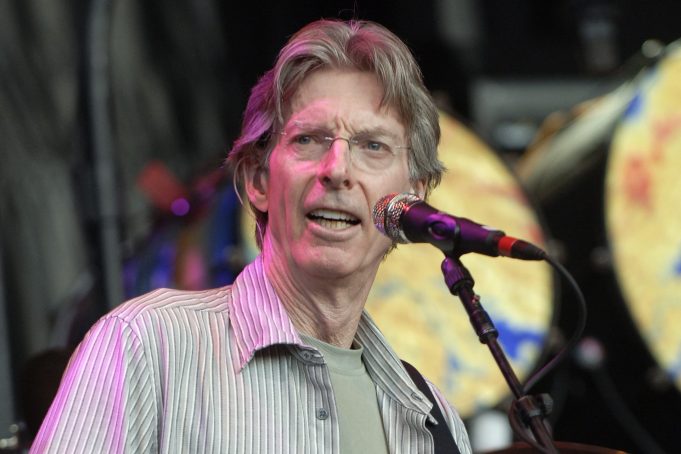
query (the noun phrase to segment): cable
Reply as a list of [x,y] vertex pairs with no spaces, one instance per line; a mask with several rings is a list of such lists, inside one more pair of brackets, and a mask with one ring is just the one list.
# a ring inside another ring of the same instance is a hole
[[524,441],[542,453],[547,454],[553,454],[556,452],[553,446],[547,447],[543,446],[528,433],[524,423],[519,420],[521,413],[517,408],[518,400],[513,400],[508,411],[508,419],[514,433]]
[[577,302],[578,316],[577,325],[571,337],[555,356],[529,378],[524,385],[524,392],[527,394],[534,385],[556,367],[571,352],[575,349],[585,329],[587,317],[587,308],[585,298],[578,284],[572,276],[562,265],[549,255],[545,255],[545,260],[557,270],[563,278],[567,281],[577,297]]

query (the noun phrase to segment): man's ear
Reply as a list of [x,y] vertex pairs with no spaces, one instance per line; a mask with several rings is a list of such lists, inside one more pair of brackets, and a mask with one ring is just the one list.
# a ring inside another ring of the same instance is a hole
[[248,199],[255,208],[264,213],[268,212],[268,174],[266,170],[259,166],[252,166],[244,171],[244,185]]

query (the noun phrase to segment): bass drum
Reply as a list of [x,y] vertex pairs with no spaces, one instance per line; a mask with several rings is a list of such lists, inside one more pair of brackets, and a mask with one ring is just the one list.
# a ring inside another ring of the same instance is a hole
[[[509,394],[507,385],[486,347],[479,342],[458,299],[448,292],[439,268],[444,256],[434,247],[422,244],[401,245],[388,256],[380,268],[366,307],[400,357],[413,364],[439,387],[464,418],[472,416],[479,410],[488,409]],[[439,187],[432,193],[429,202],[442,210],[500,228],[510,235],[528,240],[540,246],[544,243],[543,231],[534,212],[509,169],[475,136],[451,117],[441,113],[440,122],[442,137],[439,149],[440,158],[448,169]],[[552,274],[547,265],[537,262],[524,262],[470,255],[462,258],[476,280],[475,289],[500,332],[500,341],[519,379],[525,378],[538,362],[552,321]],[[251,244],[247,246],[248,255],[255,257],[256,249],[252,241],[254,228],[251,216],[242,216],[242,237]]]
[[678,327],[681,322],[681,217],[677,211],[681,208],[681,179],[678,174],[681,167],[681,48],[669,53],[653,70],[647,73],[614,134],[606,173],[606,224],[617,277],[634,322],[656,360],[681,391],[681,331]]

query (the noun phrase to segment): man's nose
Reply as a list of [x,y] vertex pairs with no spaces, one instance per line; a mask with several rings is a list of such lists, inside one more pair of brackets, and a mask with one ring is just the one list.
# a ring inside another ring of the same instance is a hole
[[350,144],[349,140],[341,137],[337,137],[332,140],[329,147],[320,164],[320,179],[324,185],[339,188],[343,187],[348,188],[354,184],[354,173],[352,167]]

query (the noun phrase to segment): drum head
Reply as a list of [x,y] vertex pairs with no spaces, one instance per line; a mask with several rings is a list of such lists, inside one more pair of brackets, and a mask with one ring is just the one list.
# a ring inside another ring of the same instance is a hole
[[[487,347],[480,343],[458,298],[449,293],[440,270],[443,254],[433,246],[422,244],[399,245],[381,266],[366,307],[398,354],[414,365],[438,386],[463,417],[471,416],[479,409],[490,408],[510,393]],[[501,229],[510,235],[543,245],[543,233],[537,218],[508,168],[476,137],[451,117],[441,114],[442,137],[439,149],[440,158],[448,169],[440,185],[429,198],[429,203],[441,210]],[[552,316],[552,274],[545,263],[517,261],[505,258],[494,258],[472,254],[461,257],[476,281],[475,290],[500,332],[500,341],[516,373],[521,380],[533,369],[542,351]]]
[[623,118],[613,138],[606,178],[606,217],[608,234],[616,271],[628,308],[642,336],[656,359],[681,389],[681,330],[678,326],[681,321],[681,195],[681,67],[681,51],[677,50],[665,58],[647,77]]

